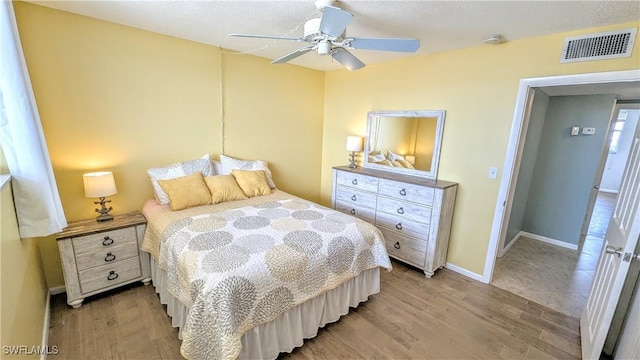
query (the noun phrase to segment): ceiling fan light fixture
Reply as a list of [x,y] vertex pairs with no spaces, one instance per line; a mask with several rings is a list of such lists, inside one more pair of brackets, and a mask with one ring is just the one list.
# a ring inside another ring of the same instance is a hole
[[331,43],[327,40],[323,40],[318,43],[318,47],[317,50],[318,54],[323,55],[328,55],[331,51]]

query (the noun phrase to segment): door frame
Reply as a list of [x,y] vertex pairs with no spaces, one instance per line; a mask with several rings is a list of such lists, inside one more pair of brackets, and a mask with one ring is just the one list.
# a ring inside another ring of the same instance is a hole
[[491,282],[499,246],[503,242],[506,235],[505,227],[508,222],[517,179],[517,174],[521,157],[521,144],[525,141],[526,129],[528,118],[527,106],[534,91],[529,90],[542,87],[577,85],[591,85],[611,83],[630,82],[640,81],[640,70],[627,70],[608,72],[521,79],[520,81],[512,125],[497,199],[489,244],[485,261],[485,265],[481,281],[487,284]]

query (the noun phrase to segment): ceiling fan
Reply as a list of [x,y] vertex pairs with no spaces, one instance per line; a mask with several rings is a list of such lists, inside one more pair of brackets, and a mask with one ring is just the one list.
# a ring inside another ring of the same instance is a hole
[[276,36],[243,34],[229,34],[234,37],[258,38],[284,40],[290,40],[298,42],[305,42],[309,44],[271,62],[273,64],[285,63],[309,52],[316,50],[319,55],[330,55],[349,70],[354,71],[362,68],[366,65],[348,50],[355,49],[404,52],[416,52],[420,45],[418,39],[395,38],[362,38],[346,36],[346,28],[353,19],[353,15],[346,11],[334,6],[335,0],[315,0],[316,7],[323,13],[320,17],[311,19],[305,22],[304,29],[304,36],[300,38]]

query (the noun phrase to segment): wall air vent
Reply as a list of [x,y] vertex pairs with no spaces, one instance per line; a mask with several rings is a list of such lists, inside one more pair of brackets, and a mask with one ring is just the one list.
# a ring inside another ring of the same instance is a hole
[[562,54],[560,61],[562,63],[577,62],[617,58],[630,57],[632,52],[637,32],[637,28],[628,29],[569,37],[565,38]]

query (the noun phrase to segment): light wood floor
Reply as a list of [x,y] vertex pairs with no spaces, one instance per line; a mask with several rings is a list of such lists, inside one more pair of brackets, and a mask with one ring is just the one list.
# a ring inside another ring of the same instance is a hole
[[[291,354],[282,354],[281,359],[375,359],[382,358],[405,359],[494,359],[500,358],[569,359],[580,358],[579,320],[575,318],[567,316],[495,287],[474,281],[445,269],[437,271],[432,279],[425,279],[423,273],[394,261],[394,270],[381,276],[381,291],[337,322],[326,326],[320,330],[317,337],[306,341],[303,347],[295,349]],[[181,359],[176,329],[171,328],[170,320],[152,287],[139,284],[119,291],[88,299],[80,309],[73,309],[66,305],[64,294],[53,296],[49,346],[58,345],[60,352],[58,356],[48,356],[52,359]]]

